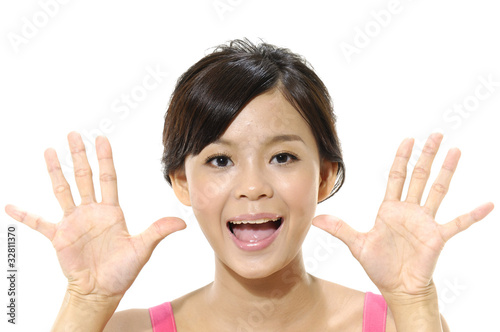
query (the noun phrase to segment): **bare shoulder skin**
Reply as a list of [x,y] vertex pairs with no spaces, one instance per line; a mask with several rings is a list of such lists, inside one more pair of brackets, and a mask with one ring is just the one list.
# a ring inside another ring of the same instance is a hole
[[[359,332],[362,328],[362,323],[364,300],[365,293],[313,277],[323,293],[323,299],[318,299],[324,307],[319,310],[312,309],[311,319],[301,323],[313,331],[355,331]],[[198,331],[202,329],[220,329],[225,327],[216,326],[221,320],[217,308],[209,307],[204,300],[210,289],[210,285],[208,285],[172,301],[172,306],[175,313],[175,319],[178,330],[187,331]],[[105,332],[122,331],[138,331],[151,332],[152,328],[148,309],[131,309],[115,313],[106,326]],[[387,332],[396,331],[389,313],[388,317]]]
[[125,311],[116,312],[109,321],[105,327],[104,332],[126,332],[130,331],[141,332],[152,332],[152,327],[148,309],[130,309]]
[[[324,280],[315,278],[324,291],[325,298],[331,299],[325,303],[324,317],[321,322],[314,328],[336,331],[340,330],[348,332],[350,331],[357,332],[361,332],[365,293]],[[176,323],[179,329],[186,331],[195,331],[201,328],[206,328],[209,323],[206,317],[199,314],[203,312],[214,312],[208,309],[202,302],[204,296],[204,292],[208,290],[209,285],[180,297],[172,302],[175,311]],[[104,332],[125,331],[151,332],[152,328],[148,309],[131,309],[123,311],[116,312],[106,326]],[[395,323],[390,309],[388,309],[386,325],[386,332],[397,332]],[[450,332],[449,328],[442,315],[443,332]]]

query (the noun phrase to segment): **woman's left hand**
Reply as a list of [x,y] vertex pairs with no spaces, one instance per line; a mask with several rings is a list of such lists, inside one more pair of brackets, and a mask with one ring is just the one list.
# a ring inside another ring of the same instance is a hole
[[450,150],[435,181],[432,186],[425,204],[421,205],[421,200],[430,172],[432,164],[442,139],[442,135],[437,133],[429,137],[413,171],[406,199],[401,200],[406,174],[407,164],[411,156],[413,145],[413,139],[405,139],[399,147],[390,172],[386,193],[377,215],[374,227],[367,233],[357,232],[346,223],[338,218],[322,214],[313,219],[313,224],[343,241],[349,248],[354,257],[359,261],[368,275],[384,296],[411,296],[425,295],[433,286],[432,277],[439,255],[445,244],[452,237],[488,215],[493,209],[493,203],[483,204],[470,212],[460,216],[445,224],[438,224],[434,218],[441,203],[447,192],[453,174],[460,158],[460,151],[455,148]]

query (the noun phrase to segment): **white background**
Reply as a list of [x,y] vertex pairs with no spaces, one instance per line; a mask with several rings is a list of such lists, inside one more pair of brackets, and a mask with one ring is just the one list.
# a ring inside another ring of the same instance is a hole
[[[333,98],[347,170],[346,183],[338,195],[319,206],[318,212],[337,215],[359,230],[369,230],[384,193],[386,176],[397,146],[404,137],[415,137],[418,146],[438,127],[446,136],[435,164],[433,179],[448,149],[457,145],[462,151],[462,158],[448,194],[436,219],[444,223],[488,200],[500,205],[498,164],[500,89],[500,56],[498,8],[490,0],[450,1],[298,1],[230,0],[212,1],[70,1],[57,7],[44,5],[54,0],[2,2],[0,6],[0,113],[0,205],[13,203],[56,222],[61,218],[59,206],[53,196],[43,157],[45,148],[54,147],[64,161],[68,154],[65,135],[73,129],[93,136],[104,129],[113,146],[119,181],[120,198],[130,232],[137,233],[162,216],[184,216],[189,227],[162,242],[121,303],[119,309],[145,308],[171,300],[210,282],[213,277],[213,254],[190,213],[178,203],[161,173],[161,138],[164,113],[176,78],[212,47],[234,38],[263,39],[304,55],[312,64],[329,89]],[[490,331],[498,325],[500,227],[499,206],[487,218],[451,240],[442,253],[434,277],[440,293],[441,309],[453,331]],[[59,309],[66,283],[49,240],[23,225],[18,225],[18,324],[14,327],[7,323],[6,308],[0,310],[2,331],[7,324],[10,331],[48,331]],[[312,229],[303,245],[308,271],[318,276],[363,291],[377,291],[346,247],[318,229]],[[133,107],[116,112],[121,96],[139,91],[143,80],[153,68],[163,72],[160,84]],[[2,249],[4,253],[7,225],[15,222],[2,212],[0,219]],[[8,300],[6,279],[1,277],[0,290],[2,305]],[[97,170],[93,144],[88,140],[89,154],[93,167]],[[340,47],[349,44],[358,52],[346,57]],[[489,92],[481,83],[481,77],[496,82]],[[460,113],[453,112],[453,106],[464,104],[470,109]],[[6,271],[6,255],[2,253],[0,266]],[[388,9],[393,11],[390,17],[375,14]],[[367,29],[370,36],[363,38],[360,32]],[[480,90],[481,101],[474,94]]]

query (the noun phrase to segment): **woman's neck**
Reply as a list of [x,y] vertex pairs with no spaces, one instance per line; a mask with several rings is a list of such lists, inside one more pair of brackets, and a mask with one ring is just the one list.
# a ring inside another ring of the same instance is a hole
[[296,327],[302,321],[306,323],[321,314],[324,306],[321,287],[317,280],[306,272],[301,253],[299,253],[294,260],[282,269],[267,277],[258,279],[247,279],[240,276],[226,266],[217,259],[215,280],[206,290],[205,294],[206,300],[211,309],[217,316],[228,318],[227,323],[232,330],[244,331],[259,330],[273,330],[282,329],[288,324],[292,323]]

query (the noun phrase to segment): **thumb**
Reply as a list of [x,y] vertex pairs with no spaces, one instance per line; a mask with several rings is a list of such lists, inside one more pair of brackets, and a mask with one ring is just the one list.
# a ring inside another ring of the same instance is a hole
[[165,217],[156,221],[151,225],[142,233],[140,235],[143,241],[144,245],[152,251],[164,238],[173,233],[180,230],[186,228],[186,223],[182,219],[174,217]]
[[352,228],[345,222],[339,218],[334,216],[328,215],[318,215],[312,220],[312,224],[317,227],[329,233],[333,236],[339,239],[347,245],[354,257],[358,257],[359,252],[362,247],[362,233],[358,232]]

